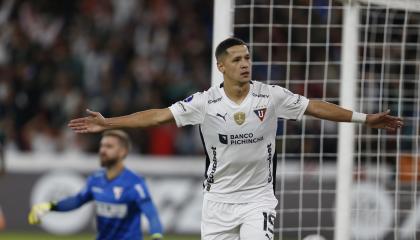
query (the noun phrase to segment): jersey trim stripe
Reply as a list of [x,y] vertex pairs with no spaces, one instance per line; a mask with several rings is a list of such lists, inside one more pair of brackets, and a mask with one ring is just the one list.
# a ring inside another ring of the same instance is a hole
[[[210,165],[210,160],[209,155],[207,151],[206,145],[204,140],[201,128],[201,125],[199,125],[199,129],[200,137],[202,142],[206,157],[205,168],[204,176],[206,180],[208,178],[207,171]],[[205,185],[203,181],[203,190],[205,187]]]
[[273,156],[273,162],[272,160],[273,166],[272,173],[273,189],[275,195],[276,192],[276,177],[277,161],[277,153],[275,150]]

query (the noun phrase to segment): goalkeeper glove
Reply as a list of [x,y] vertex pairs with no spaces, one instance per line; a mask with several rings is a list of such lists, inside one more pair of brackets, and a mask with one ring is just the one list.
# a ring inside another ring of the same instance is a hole
[[45,215],[47,213],[52,210],[53,206],[53,203],[49,202],[45,203],[41,203],[33,205],[30,212],[28,216],[28,221],[30,225],[39,224],[41,221],[41,217]]
[[163,235],[160,233],[154,233],[156,234],[152,234],[151,239],[154,240],[162,240],[163,239]]

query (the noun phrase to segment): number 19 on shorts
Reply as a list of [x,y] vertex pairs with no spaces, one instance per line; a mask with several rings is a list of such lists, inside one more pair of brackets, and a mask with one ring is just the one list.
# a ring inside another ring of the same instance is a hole
[[266,232],[265,235],[267,238],[269,240],[273,239],[274,229],[274,225],[275,215],[271,214],[272,213],[263,212],[264,219],[263,228],[264,232]]

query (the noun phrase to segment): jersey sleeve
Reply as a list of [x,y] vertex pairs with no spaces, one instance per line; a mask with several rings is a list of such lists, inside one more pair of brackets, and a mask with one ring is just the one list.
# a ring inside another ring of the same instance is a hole
[[192,125],[201,124],[204,119],[206,107],[207,93],[205,92],[199,92],[201,93],[196,93],[192,95],[181,101],[179,101],[170,106],[169,108],[173,115],[177,125],[179,127],[187,125]]
[[150,227],[149,231],[151,235],[162,235],[163,233],[163,228],[156,208],[152,200],[149,192],[145,182],[141,181],[138,182],[138,183],[134,185],[134,197],[138,207],[145,215],[149,223],[149,227]]
[[276,114],[278,118],[290,119],[295,120],[300,120],[303,116],[306,109],[309,103],[309,99],[305,97],[298,94],[295,94],[288,90],[279,86],[272,85],[270,88],[271,94],[273,97],[275,109]]
[[73,196],[68,197],[59,201],[55,203],[52,210],[55,211],[68,211],[73,210],[80,207],[81,206],[92,199],[91,184],[92,179],[93,178],[89,177],[85,186],[80,192]]

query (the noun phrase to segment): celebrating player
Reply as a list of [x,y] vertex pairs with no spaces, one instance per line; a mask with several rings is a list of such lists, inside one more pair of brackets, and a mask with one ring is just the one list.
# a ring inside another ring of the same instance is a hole
[[219,44],[216,50],[217,67],[223,75],[224,81],[220,86],[214,86],[206,91],[194,94],[182,101],[177,102],[168,108],[147,110],[120,117],[105,118],[98,112],[88,111],[89,116],[70,121],[69,127],[79,133],[97,132],[115,128],[144,128],[171,122],[175,122],[179,127],[187,125],[199,125],[200,131],[207,157],[204,185],[204,197],[201,230],[202,239],[207,240],[225,239],[230,240],[262,240],[273,239],[276,200],[273,188],[276,164],[275,143],[278,118],[299,120],[305,114],[319,118],[339,122],[358,122],[374,128],[395,129],[404,125],[401,118],[390,116],[389,111],[373,114],[364,114],[344,109],[336,105],[322,101],[308,99],[279,86],[265,84],[251,80],[251,58],[247,46],[241,39],[229,38]]
[[33,206],[28,218],[30,224],[36,224],[40,222],[42,216],[50,211],[69,211],[77,208],[89,201],[94,200],[96,205],[97,235],[96,239],[143,239],[140,229],[141,213],[145,214],[149,222],[151,237],[154,240],[162,239],[162,227],[159,217],[148,190],[144,179],[126,168],[122,162],[127,155],[130,147],[130,141],[128,135],[124,132],[120,130],[105,131],[101,140],[99,152],[101,165],[106,170],[100,170],[89,177],[86,187],[76,195],[57,202],[41,203]]

